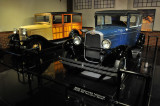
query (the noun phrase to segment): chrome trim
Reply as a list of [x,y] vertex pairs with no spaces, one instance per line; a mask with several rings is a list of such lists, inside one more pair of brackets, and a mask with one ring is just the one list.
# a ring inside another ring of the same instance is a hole
[[106,49],[106,48],[104,48],[103,44],[103,40],[104,42],[105,40],[109,42],[110,43],[109,48],[107,48],[108,49],[110,49],[112,43],[111,42],[109,39],[106,39],[102,40],[102,45],[103,49]]
[[[82,42],[82,40],[80,36],[79,36],[74,37],[73,42],[75,45],[80,45]],[[75,43],[75,39],[76,37],[80,40],[80,43],[78,44]]]
[[26,40],[28,36],[27,37],[27,32],[26,30],[26,35],[23,35],[23,32],[24,28],[19,28],[19,37],[21,41],[24,40]]
[[[100,42],[104,41],[103,40],[103,36],[104,37],[103,33],[98,31],[92,30],[90,31],[88,31],[85,35],[85,40],[83,41],[86,42],[86,35],[88,34],[92,34],[94,37],[95,34],[99,34],[100,36],[101,41]],[[86,57],[85,54],[86,50],[85,52],[85,48],[84,49],[84,59],[89,62],[94,63],[100,63],[98,62],[91,61],[86,58],[85,57]],[[102,45],[99,46],[102,48]],[[85,43],[84,44],[84,48],[85,47]]]
[[18,32],[18,31],[15,27],[13,30],[14,35],[15,34],[19,33]]

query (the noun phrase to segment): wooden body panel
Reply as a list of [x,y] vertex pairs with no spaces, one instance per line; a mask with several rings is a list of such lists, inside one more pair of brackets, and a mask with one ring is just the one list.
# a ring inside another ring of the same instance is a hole
[[72,24],[70,23],[65,23],[63,29],[64,27],[64,38],[69,37],[69,33],[71,32],[72,28]]
[[[74,29],[74,30],[78,30],[79,34],[83,34],[82,33],[80,30],[82,29],[82,15],[81,18],[81,22],[72,22],[72,14],[62,14],[62,24],[55,24],[51,25],[53,26],[53,40],[60,39],[64,38],[69,37],[70,32]],[[70,16],[71,16],[71,19],[69,23],[65,23],[64,20],[64,16],[67,16],[65,15]]]
[[[52,34],[53,32],[53,39],[62,39],[63,37],[63,25],[61,24],[53,24],[52,32],[53,30]],[[52,36],[52,35],[51,34],[51,36]]]

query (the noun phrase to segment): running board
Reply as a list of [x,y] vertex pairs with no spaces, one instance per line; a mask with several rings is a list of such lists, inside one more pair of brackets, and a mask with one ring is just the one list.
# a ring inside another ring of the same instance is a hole
[[65,40],[55,41],[51,43],[58,45],[59,44],[61,44],[67,41],[66,39]]

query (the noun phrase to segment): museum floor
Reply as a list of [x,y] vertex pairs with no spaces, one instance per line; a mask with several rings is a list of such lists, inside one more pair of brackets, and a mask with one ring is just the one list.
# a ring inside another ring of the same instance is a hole
[[[64,92],[65,92],[63,87],[59,85],[53,84],[49,87],[43,87],[40,89],[35,90],[35,92],[31,95],[29,94],[28,89],[28,85],[26,84],[22,84],[18,81],[17,76],[17,72],[2,65],[0,65],[0,106],[63,106],[65,105],[65,101],[64,99],[65,95]],[[159,47],[158,53],[155,71],[153,87],[151,102],[150,106],[159,106],[160,104],[160,83],[160,49]],[[34,79],[33,84],[36,88],[37,84],[36,81],[38,79]]]

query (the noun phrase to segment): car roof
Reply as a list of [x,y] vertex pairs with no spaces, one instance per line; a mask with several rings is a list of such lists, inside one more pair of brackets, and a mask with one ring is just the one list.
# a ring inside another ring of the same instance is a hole
[[46,13],[51,13],[53,15],[66,14],[76,14],[81,15],[83,13],[71,12],[48,12]]
[[130,14],[141,14],[141,12],[136,10],[106,10],[102,11],[98,11],[94,13],[97,14],[121,14],[125,15]]

